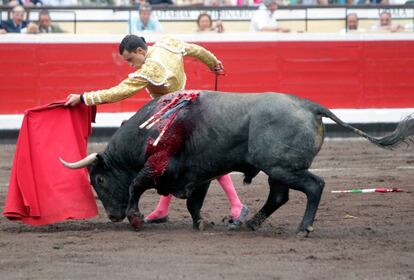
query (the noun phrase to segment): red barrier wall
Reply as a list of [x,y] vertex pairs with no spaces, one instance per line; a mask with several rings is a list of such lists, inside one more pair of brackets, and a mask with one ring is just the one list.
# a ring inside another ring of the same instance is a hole
[[[272,91],[290,93],[308,98],[332,108],[414,108],[414,41],[405,41],[313,41],[247,42],[217,42],[199,43],[215,53],[223,63],[227,72],[227,76],[219,78],[219,91],[254,92]],[[28,108],[66,97],[68,93],[81,93],[85,91],[107,88],[117,84],[134,70],[124,63],[117,53],[118,43],[28,43],[22,44],[12,43],[0,44],[0,91],[2,98],[0,105],[0,114],[21,113]],[[203,65],[187,57],[186,66],[188,78],[187,89],[214,89],[214,75]],[[118,103],[100,106],[100,111],[113,112],[134,111],[149,100],[148,94],[144,90],[131,98]]]

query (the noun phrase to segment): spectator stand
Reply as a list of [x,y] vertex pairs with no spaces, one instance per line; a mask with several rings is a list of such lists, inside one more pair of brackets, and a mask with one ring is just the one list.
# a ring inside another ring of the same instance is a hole
[[[299,5],[280,6],[277,11],[279,24],[289,27],[294,32],[327,33],[338,32],[344,28],[346,15],[351,12],[357,13],[360,20],[360,25],[368,30],[376,22],[381,11],[386,10],[391,12],[394,23],[405,26],[414,23],[414,5],[407,5],[311,5],[307,6]],[[45,8],[50,11],[53,22],[58,23],[66,32],[78,34],[124,34],[128,27],[128,23],[133,13],[137,12],[137,6],[100,6],[92,6],[26,7],[29,20],[36,21],[38,12]],[[250,20],[257,7],[242,7],[230,6],[216,7],[192,6],[154,5],[153,13],[161,23],[166,33],[193,33],[196,28],[196,19],[201,12],[208,12],[214,21],[221,20],[225,24],[227,33],[240,32],[248,32]],[[5,6],[0,6],[0,20],[8,19],[11,7]]]

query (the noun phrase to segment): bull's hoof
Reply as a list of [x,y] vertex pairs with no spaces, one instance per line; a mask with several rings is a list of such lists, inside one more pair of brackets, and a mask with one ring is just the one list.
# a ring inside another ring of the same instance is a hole
[[303,231],[296,232],[298,233],[295,235],[299,238],[307,238],[309,236],[309,232],[305,230]]
[[207,229],[209,225],[208,222],[202,219],[199,220],[195,223],[193,223],[193,228],[194,230],[203,231]]
[[139,230],[142,226],[143,222],[142,216],[140,216],[135,214],[128,217],[128,219],[130,224],[135,230]]
[[299,229],[297,233],[297,237],[301,238],[305,238],[309,237],[309,233],[314,231],[314,230],[313,226],[309,226],[305,229]]
[[246,224],[247,228],[248,228],[253,231],[257,230],[260,226],[259,225],[256,221],[252,219],[252,220],[247,221]]

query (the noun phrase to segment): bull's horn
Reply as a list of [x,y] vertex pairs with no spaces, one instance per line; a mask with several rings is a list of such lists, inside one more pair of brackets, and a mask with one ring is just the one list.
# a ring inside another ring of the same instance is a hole
[[98,153],[93,153],[76,162],[71,163],[67,162],[60,157],[59,158],[60,162],[66,167],[72,169],[77,169],[85,167],[89,165],[94,162],[97,157]]

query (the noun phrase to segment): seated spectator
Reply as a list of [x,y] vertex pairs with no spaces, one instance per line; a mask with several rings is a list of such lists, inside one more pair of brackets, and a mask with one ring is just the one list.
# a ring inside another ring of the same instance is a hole
[[374,4],[386,4],[382,2],[384,2],[384,0],[383,0],[357,0],[357,4],[359,5]]
[[148,2],[145,0],[132,0],[132,5],[137,6],[139,9],[139,6],[143,4],[147,4]]
[[78,0],[42,0],[44,5],[47,6],[74,6],[78,4]]
[[176,0],[174,1],[177,6],[205,6],[204,4],[204,0]]
[[130,29],[131,33],[146,32],[161,32],[162,28],[160,22],[155,18],[151,16],[152,12],[152,10],[151,5],[144,3],[146,4],[141,4],[139,7],[139,11],[138,16],[133,16],[131,19],[130,25]]
[[43,1],[41,0],[31,0],[27,1],[21,0],[9,0],[11,1],[6,0],[4,2],[3,0],[3,5],[5,5],[13,7],[20,5],[21,6],[39,6],[43,5]]
[[355,32],[365,32],[365,30],[364,29],[359,27],[359,19],[356,13],[351,13],[347,15],[346,20],[346,28],[342,29],[340,33]]
[[[204,6],[233,6],[234,4],[233,0],[204,0]],[[239,0],[239,1],[243,3],[243,0]]]
[[404,27],[400,25],[393,25],[392,22],[391,15],[389,12],[385,11],[384,11],[380,13],[379,19],[379,23],[372,26],[371,30],[374,31],[380,31],[399,32],[404,31]]
[[303,5],[317,5],[319,4],[318,1],[319,0],[302,0],[301,3]]
[[[301,4],[304,5],[329,5],[331,2],[328,0],[301,0]],[[344,1],[342,0],[334,0],[339,2],[335,4],[343,4],[338,1]],[[299,2],[296,0],[292,0],[297,2]],[[292,1],[291,2],[292,4]]]
[[[223,0],[227,3],[223,6],[259,6],[262,2],[262,0],[227,0]],[[205,0],[205,4],[206,2],[207,1],[216,1],[214,0]],[[206,3],[205,5],[207,6]]]
[[21,33],[37,34],[40,33],[61,33],[65,32],[57,25],[52,24],[50,15],[48,11],[49,10],[43,10],[39,12],[39,18],[38,25],[34,23],[29,23],[27,27],[21,30]]
[[220,33],[224,32],[224,27],[221,21],[217,21],[217,22],[213,28],[213,22],[210,15],[206,13],[202,13],[198,16],[197,23],[198,29],[195,31],[201,33],[212,32],[216,32]]
[[38,27],[39,25],[39,33],[63,33],[64,31],[58,25],[54,24],[52,24],[51,18],[48,10],[43,10],[39,12]]
[[174,4],[172,0],[148,0],[148,3],[151,5],[170,5]]
[[278,7],[277,0],[263,0],[263,2],[255,12],[253,15],[250,25],[250,31],[253,32],[290,32],[290,29],[278,26],[277,24],[276,15],[275,11],[276,11]]
[[25,14],[25,10],[22,6],[18,5],[13,8],[11,14],[11,19],[1,22],[0,27],[0,34],[11,33],[21,33],[21,30],[27,27],[29,23],[28,21],[24,20]]

